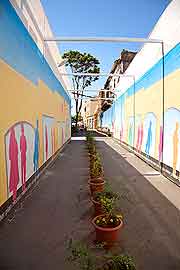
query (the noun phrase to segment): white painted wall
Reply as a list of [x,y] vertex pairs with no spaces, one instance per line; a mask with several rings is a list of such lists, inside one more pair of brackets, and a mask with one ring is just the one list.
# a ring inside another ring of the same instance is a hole
[[[165,54],[169,51],[180,42],[180,0],[173,0],[168,6],[159,19],[149,36],[150,39],[154,39],[163,40],[164,44]],[[160,44],[156,44],[146,43],[135,57],[126,71],[125,74],[134,75],[136,80],[137,80],[153,66],[162,56],[162,50]],[[133,78],[121,78],[119,85],[117,88],[121,90],[121,93],[125,92],[128,87],[133,83]]]
[[71,85],[67,76],[63,76],[58,73],[66,73],[65,67],[63,66],[58,69],[58,65],[62,60],[58,47],[56,42],[44,43],[43,38],[44,36],[48,36],[53,38],[53,33],[52,31],[40,0],[9,0],[15,9],[18,15],[21,19],[42,53],[45,57],[51,68],[56,76],[61,82],[65,90],[70,89]]

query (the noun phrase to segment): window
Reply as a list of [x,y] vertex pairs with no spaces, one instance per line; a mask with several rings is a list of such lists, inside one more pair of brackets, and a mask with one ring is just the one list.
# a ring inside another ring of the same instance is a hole
[[101,96],[103,98],[105,98],[105,92],[104,91],[100,92],[102,93]]

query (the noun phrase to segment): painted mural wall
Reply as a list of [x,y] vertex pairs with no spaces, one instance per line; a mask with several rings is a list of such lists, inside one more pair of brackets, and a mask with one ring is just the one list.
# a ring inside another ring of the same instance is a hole
[[70,138],[70,99],[61,84],[52,71],[47,62],[19,18],[8,0],[1,0],[0,3],[0,96],[0,207],[10,198],[14,201],[17,199],[17,193],[25,191],[29,182],[28,179]]
[[163,98],[163,63],[161,59],[154,65],[138,80],[122,94],[109,110],[108,110],[103,114],[102,125],[104,127],[109,127],[114,137],[133,148],[138,152],[159,164],[163,165],[179,184],[180,158],[180,43],[179,43],[167,53],[164,58],[165,75],[164,80],[164,101]]

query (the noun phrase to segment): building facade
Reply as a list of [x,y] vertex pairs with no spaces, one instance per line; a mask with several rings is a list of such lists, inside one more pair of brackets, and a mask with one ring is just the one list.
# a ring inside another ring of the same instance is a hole
[[[99,92],[99,96],[102,98],[105,98],[105,100],[101,100],[101,105],[100,103],[101,111],[103,112],[110,108],[112,106],[113,102],[113,100],[112,99],[116,97],[115,90],[121,82],[121,77],[113,76],[115,77],[109,76],[106,81],[104,85],[104,89],[103,89]],[[122,51],[119,58],[114,62],[112,67],[110,71],[111,74],[117,75],[124,74],[130,64],[134,58],[136,54],[136,52],[134,52],[126,50],[122,50]]]
[[83,103],[81,115],[82,115],[84,125],[89,129],[95,129],[96,127],[96,112],[98,108],[98,100],[90,100],[92,99],[85,101]]

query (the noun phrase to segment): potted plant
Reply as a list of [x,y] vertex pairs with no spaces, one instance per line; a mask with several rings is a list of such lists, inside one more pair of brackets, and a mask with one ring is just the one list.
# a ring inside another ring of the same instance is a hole
[[114,200],[119,198],[118,194],[112,191],[106,189],[106,187],[105,186],[105,191],[101,192],[95,192],[92,197],[91,200],[93,202],[94,208],[94,215],[95,217],[104,213],[105,212],[104,205],[105,201]]
[[99,242],[103,242],[107,248],[109,248],[117,241],[118,237],[118,235],[123,226],[122,215],[116,214],[115,211],[115,206],[116,198],[114,197],[111,199],[105,197],[101,202],[105,213],[97,216],[92,220],[92,223],[95,228],[96,234],[96,241]]
[[89,133],[86,137],[87,145],[88,150],[90,150],[90,149],[92,145],[93,143],[94,145],[94,139]]
[[95,144],[92,144],[89,151],[90,166],[91,168],[96,158],[97,154],[97,153],[96,149]]
[[89,154],[90,157],[95,155],[96,151],[95,143],[94,142],[94,138],[92,136],[88,135],[87,135],[86,139],[87,143],[87,146]]
[[97,256],[92,250],[87,247],[87,245],[80,242],[77,242],[73,243],[71,239],[69,246],[68,244],[68,251],[70,252],[70,256],[67,258],[69,262],[73,262],[73,264],[75,263],[78,267],[79,270],[136,270],[135,264],[134,263],[132,257],[123,254],[119,255],[112,255],[112,254],[101,256]]
[[90,163],[90,167],[92,167],[92,165],[95,159],[96,155],[96,148],[93,137],[87,136],[86,138],[87,142],[87,146],[89,154]]
[[104,210],[101,202],[103,194],[104,195],[105,195],[104,193],[106,192],[94,192],[94,193],[91,198],[91,200],[94,206],[94,215],[95,217],[104,213]]
[[90,187],[91,193],[92,195],[95,192],[99,192],[103,191],[104,186],[105,182],[103,178],[103,171],[99,155],[98,156],[97,152],[91,164],[90,165],[90,180],[88,182]]

